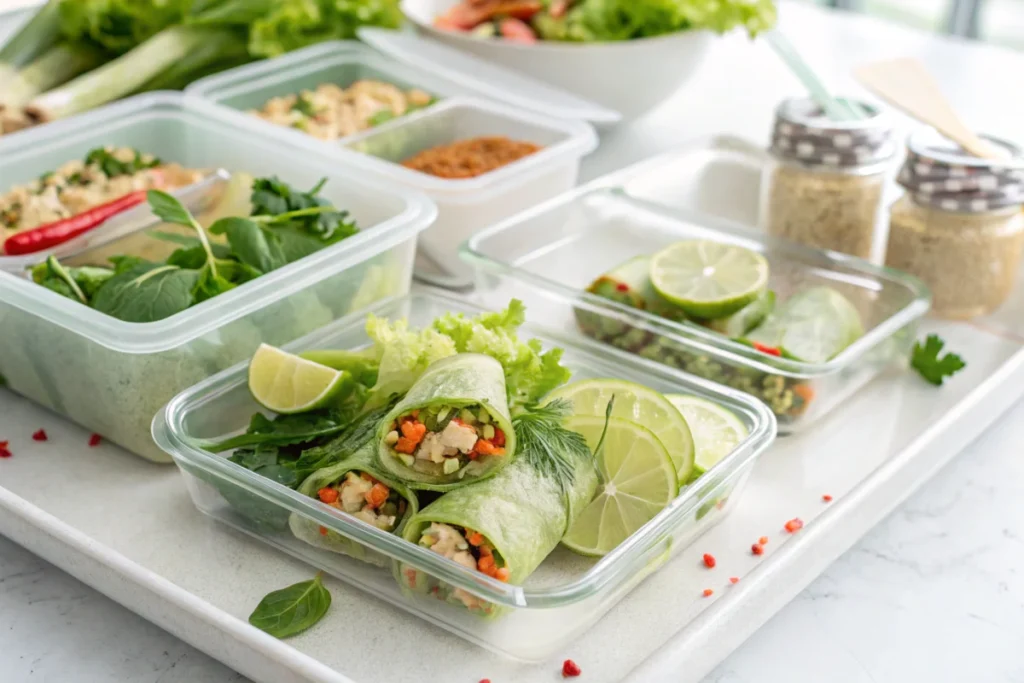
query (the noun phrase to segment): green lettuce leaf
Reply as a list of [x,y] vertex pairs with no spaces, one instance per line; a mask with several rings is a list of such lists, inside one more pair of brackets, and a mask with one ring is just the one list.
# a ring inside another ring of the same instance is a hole
[[410,332],[407,320],[390,321],[370,315],[366,325],[367,333],[374,342],[379,361],[378,381],[369,394],[368,407],[379,407],[388,401],[391,396],[405,393],[432,362],[457,353],[455,345],[451,339],[432,329]]

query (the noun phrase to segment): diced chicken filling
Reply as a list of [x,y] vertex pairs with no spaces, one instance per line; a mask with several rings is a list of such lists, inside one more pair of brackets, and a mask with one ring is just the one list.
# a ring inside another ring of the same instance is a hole
[[447,475],[457,473],[470,463],[481,458],[498,457],[505,455],[505,433],[493,423],[488,410],[480,405],[467,408],[434,408],[413,411],[401,417],[393,424],[385,439],[407,467],[432,474]]
[[0,197],[0,242],[17,232],[34,228],[77,215],[137,191],[158,188],[168,190],[180,188],[200,181],[204,175],[204,171],[187,169],[175,164],[166,164],[152,155],[144,154],[130,148],[99,148],[90,152],[84,160],[71,161],[29,183],[12,188]]
[[389,83],[371,80],[360,80],[345,88],[329,83],[319,85],[315,90],[273,98],[260,109],[249,111],[254,115],[276,124],[296,128],[322,140],[333,140],[354,134],[429,105],[435,100],[431,95],[420,89],[403,90]]
[[[432,522],[430,526],[420,537],[420,544],[432,551],[459,564],[503,581],[508,581],[510,572],[503,559],[496,553],[494,548],[486,538],[478,532],[442,523]],[[451,596],[470,609],[482,608],[485,604],[483,600],[460,588],[453,588]]]
[[341,481],[318,491],[318,497],[322,502],[350,514],[367,523],[389,532],[394,530],[405,513],[407,502],[398,493],[366,473],[348,472]]

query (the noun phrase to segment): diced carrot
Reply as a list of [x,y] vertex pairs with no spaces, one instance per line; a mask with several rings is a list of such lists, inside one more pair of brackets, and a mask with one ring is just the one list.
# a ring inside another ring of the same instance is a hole
[[328,530],[325,526],[320,526],[319,529],[319,533],[324,536],[328,536]]
[[421,442],[425,436],[427,431],[426,425],[422,423],[414,421],[404,421],[401,426],[401,432],[403,436],[417,444]]
[[376,483],[365,495],[365,498],[369,507],[374,509],[378,508],[385,503],[391,491],[384,485],[380,483]]
[[500,428],[496,427],[494,429],[495,434],[491,441],[495,446],[502,447],[506,446],[506,436],[504,432]]
[[411,440],[405,437],[400,437],[394,447],[394,450],[400,453],[409,454],[413,454],[417,446],[417,442]]
[[812,401],[815,395],[814,389],[808,384],[798,384],[793,387],[792,391],[806,403],[808,403]]
[[476,546],[480,546],[484,539],[482,535],[478,532],[473,532],[466,538],[470,545]]
[[323,487],[318,492],[318,496],[321,501],[328,504],[336,502],[338,499],[339,495],[337,490],[329,487]]
[[478,561],[477,566],[480,571],[485,572],[489,569],[495,566],[495,561],[493,556],[482,556]]
[[502,567],[497,569],[495,578],[503,582],[508,582],[510,575],[510,570],[506,567]]
[[476,452],[482,455],[494,455],[497,448],[495,445],[490,442],[483,439],[478,439],[473,449]]
[[495,448],[495,449],[492,455],[497,456],[504,456],[506,452],[504,448]]
[[492,556],[493,552],[489,546],[485,545],[480,545],[479,550],[481,556]]

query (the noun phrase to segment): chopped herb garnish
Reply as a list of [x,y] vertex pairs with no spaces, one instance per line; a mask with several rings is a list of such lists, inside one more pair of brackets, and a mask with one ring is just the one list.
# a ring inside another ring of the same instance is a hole
[[925,380],[934,385],[941,386],[946,378],[955,374],[967,366],[965,362],[958,354],[950,353],[940,356],[946,343],[937,335],[930,333],[923,344],[919,342],[915,343],[912,355],[911,365]]

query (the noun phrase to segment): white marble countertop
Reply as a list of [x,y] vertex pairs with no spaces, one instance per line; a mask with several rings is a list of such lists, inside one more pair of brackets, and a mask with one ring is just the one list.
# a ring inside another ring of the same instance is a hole
[[[1024,495],[1024,461],[1019,457],[1024,436],[1024,407],[1021,403],[994,428],[858,544],[719,667],[708,680],[715,683],[858,683],[900,681],[1024,683],[1024,659],[1019,655],[1024,630],[1024,540],[1024,522],[1019,502]],[[216,683],[246,680],[0,536],[0,681]],[[825,74],[841,83],[851,63],[869,56],[916,54],[929,64],[974,123],[996,134],[1020,137],[1021,93],[1007,93],[1008,74],[1019,73],[1024,60],[995,48],[969,46],[860,19],[844,21],[794,6],[792,16],[805,23],[797,41]],[[768,123],[762,113],[745,113],[748,98],[774,96],[796,83],[765,85],[759,93],[731,91],[705,79],[692,85],[693,91],[712,92],[722,116],[701,116],[687,120],[688,132],[697,135],[718,131],[755,137]],[[678,125],[670,106],[652,116],[636,136],[628,132],[609,136],[584,173],[591,178],[645,153],[635,138],[660,127]],[[743,45],[717,56],[741,67],[750,56]],[[2,10],[26,0],[0,0]]]

